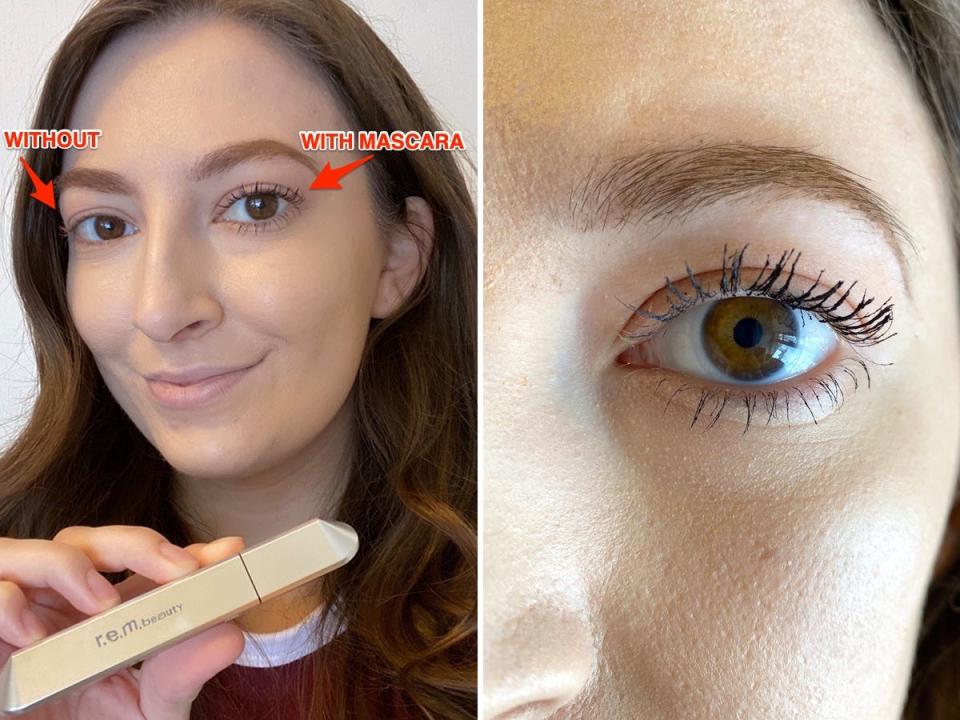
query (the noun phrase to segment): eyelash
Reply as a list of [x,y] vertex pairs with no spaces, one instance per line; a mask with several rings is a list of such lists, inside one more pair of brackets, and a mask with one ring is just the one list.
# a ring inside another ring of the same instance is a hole
[[[724,244],[719,289],[711,292],[698,280],[689,265],[685,263],[685,275],[694,292],[688,293],[678,288],[673,281],[666,279],[664,288],[669,294],[670,306],[664,313],[654,313],[628,304],[635,316],[658,322],[656,327],[645,332],[619,334],[625,340],[641,340],[654,334],[664,325],[696,305],[716,298],[754,296],[767,297],[793,309],[803,311],[830,325],[839,336],[852,346],[871,346],[893,337],[893,304],[890,298],[878,305],[865,291],[851,312],[837,311],[852,295],[857,282],[848,285],[841,280],[823,292],[814,294],[825,271],[820,271],[816,280],[797,295],[790,286],[797,281],[795,270],[801,254],[793,249],[784,252],[772,267],[769,255],[754,281],[748,286],[741,285],[741,272],[747,245],[730,253]],[[686,381],[672,392],[664,408],[665,413],[679,393],[698,389],[700,393],[690,426],[694,427],[708,408],[710,420],[705,429],[710,429],[717,423],[733,397],[741,400],[746,414],[744,433],[748,430],[760,402],[767,413],[767,426],[777,414],[778,407],[783,407],[789,422],[791,394],[796,396],[809,413],[814,425],[819,422],[806,393],[795,383],[786,388],[746,390],[727,387],[698,387]],[[855,372],[858,368],[864,372],[867,388],[871,387],[870,369],[861,357],[843,359],[819,376],[802,381],[820,409],[825,410],[824,396],[831,412],[839,408],[847,397],[841,382],[842,374],[850,378],[855,392],[861,386]],[[671,378],[663,377],[656,384],[656,391]]]
[[235,202],[249,196],[265,194],[274,195],[286,201],[289,205],[282,214],[270,218],[264,221],[249,223],[225,220],[220,222],[230,225],[241,235],[250,232],[257,234],[271,230],[278,230],[285,226],[300,213],[304,198],[298,189],[291,188],[277,184],[263,184],[258,182],[251,185],[244,185],[234,189],[216,206],[217,218],[225,214]]
[[[215,216],[217,222],[231,226],[239,234],[251,233],[258,234],[271,230],[278,230],[285,226],[300,213],[304,198],[298,188],[291,188],[277,184],[265,184],[257,182],[252,184],[243,185],[232,190],[215,207]],[[243,222],[224,220],[219,220],[235,202],[252,195],[275,195],[289,203],[283,213],[260,222]],[[94,212],[82,216],[71,223],[69,228],[62,224],[58,227],[62,237],[69,238],[81,224],[90,218],[109,215],[108,213]],[[112,241],[103,239],[93,242],[80,239],[80,242],[97,245],[102,245]]]
[[[844,290],[845,281],[841,280],[819,295],[813,295],[825,271],[821,270],[816,280],[803,292],[796,296],[789,288],[795,280],[795,268],[802,254],[792,249],[785,252],[771,269],[769,255],[758,275],[749,287],[740,286],[740,275],[746,246],[729,254],[726,244],[723,249],[722,272],[719,292],[706,291],[697,280],[688,263],[685,267],[686,275],[695,291],[693,296],[678,289],[675,283],[667,278],[665,288],[674,298],[667,313],[657,314],[633,307],[634,314],[662,323],[666,323],[701,302],[719,297],[743,296],[761,296],[775,300],[788,307],[814,315],[828,324],[851,344],[867,346],[876,344],[895,335],[889,332],[893,318],[893,304],[890,298],[864,315],[863,311],[875,302],[875,297],[867,298],[866,290],[852,312],[839,314],[836,310],[845,303],[857,284],[856,280]],[[641,339],[650,335],[653,331],[634,335],[623,334],[624,339]],[[788,266],[787,276],[778,289],[773,288]],[[828,303],[835,298],[833,305]]]

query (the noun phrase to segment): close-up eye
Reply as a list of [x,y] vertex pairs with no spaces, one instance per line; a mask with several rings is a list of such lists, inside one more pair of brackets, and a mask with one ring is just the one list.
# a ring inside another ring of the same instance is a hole
[[623,364],[659,366],[718,383],[741,385],[772,384],[804,374],[820,365],[837,348],[838,338],[832,329],[809,313],[789,307],[773,299],[761,297],[735,297],[704,302],[683,313],[647,341],[630,347],[620,356]]
[[79,238],[81,241],[95,243],[112,240],[136,233],[139,229],[134,225],[116,216],[108,215],[94,215],[85,218],[78,222],[67,232],[68,236]]
[[634,309],[619,338],[631,344],[617,356],[617,364],[627,369],[669,371],[678,382],[669,394],[668,406],[680,393],[694,397],[694,424],[705,415],[711,428],[731,405],[745,409],[746,430],[758,405],[768,422],[783,416],[790,421],[790,406],[804,408],[815,424],[822,415],[838,408],[847,395],[859,388],[858,371],[869,387],[870,369],[856,348],[876,344],[892,335],[893,306],[890,300],[880,303],[859,288],[856,282],[823,283],[823,270],[814,281],[796,272],[801,255],[793,250],[785,251],[775,263],[769,258],[755,269],[744,262],[746,247],[729,254],[724,247],[720,271],[695,275],[688,265],[684,279],[666,282],[665,288]]
[[298,210],[303,198],[299,191],[279,185],[263,185],[257,183],[252,186],[244,186],[233,191],[217,206],[218,210],[217,222],[231,223],[240,232],[250,231],[259,232],[270,229],[278,229],[287,223]]

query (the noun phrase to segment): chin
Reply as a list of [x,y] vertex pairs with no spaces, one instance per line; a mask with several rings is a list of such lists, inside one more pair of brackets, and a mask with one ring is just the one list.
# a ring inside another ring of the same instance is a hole
[[[206,441],[191,442],[163,443],[155,444],[156,448],[177,473],[193,477],[215,479],[224,479],[239,476],[250,472],[253,463],[251,458],[263,455],[258,449],[250,445],[237,442],[234,436],[226,442],[217,442],[215,438],[210,438]],[[225,430],[224,435],[231,434]]]

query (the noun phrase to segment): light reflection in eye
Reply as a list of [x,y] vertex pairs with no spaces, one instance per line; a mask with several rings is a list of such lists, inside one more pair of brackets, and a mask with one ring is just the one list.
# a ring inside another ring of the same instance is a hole
[[118,217],[110,215],[93,215],[85,218],[75,224],[69,233],[87,243],[97,243],[111,240],[136,233],[138,230],[136,226]]
[[622,364],[667,368],[720,384],[759,386],[773,384],[807,373],[823,363],[837,348],[838,338],[832,328],[805,311],[791,308],[773,299],[761,297],[733,297],[702,302],[669,321],[660,331],[622,353],[619,359]]

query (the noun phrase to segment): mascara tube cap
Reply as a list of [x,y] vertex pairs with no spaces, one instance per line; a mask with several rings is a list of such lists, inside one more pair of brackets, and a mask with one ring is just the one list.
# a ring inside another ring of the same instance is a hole
[[[241,557],[261,602],[288,591],[291,586],[325,574],[346,564],[354,557],[358,548],[358,538],[354,529],[345,523],[329,521],[302,526],[240,553]],[[284,562],[278,562],[276,558],[284,558]]]

